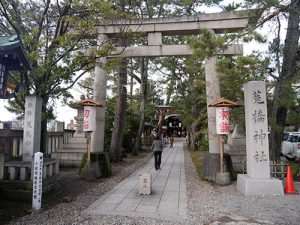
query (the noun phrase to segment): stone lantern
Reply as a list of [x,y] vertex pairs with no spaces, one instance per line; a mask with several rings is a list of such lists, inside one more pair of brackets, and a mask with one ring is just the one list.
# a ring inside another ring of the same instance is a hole
[[84,131],[87,142],[88,147],[87,158],[85,162],[85,166],[81,169],[80,174],[82,177],[88,180],[92,180],[101,176],[100,166],[99,165],[99,161],[97,160],[92,163],[91,160],[90,146],[91,144],[91,133],[96,130],[96,108],[99,107],[104,107],[101,104],[91,99],[84,99],[77,103],[83,110],[83,131]]
[[84,107],[80,104],[84,101],[85,101],[85,96],[83,95],[80,96],[80,101],[70,104],[70,107],[74,109],[77,109],[77,116],[74,117],[74,118],[76,122],[76,130],[74,136],[75,137],[85,137],[85,135],[83,130],[84,114],[83,116],[84,111]]

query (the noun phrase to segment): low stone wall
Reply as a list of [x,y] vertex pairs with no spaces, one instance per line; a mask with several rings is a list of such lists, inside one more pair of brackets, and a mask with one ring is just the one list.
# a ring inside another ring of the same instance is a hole
[[[0,175],[0,180],[13,180],[28,181],[32,180],[33,176],[33,166],[31,162],[15,161],[11,161],[3,162],[4,161],[0,162],[0,166],[2,166],[2,172]],[[58,174],[59,170],[58,164],[58,160],[54,159],[44,158],[43,167],[43,179],[46,179],[47,177],[51,177],[57,174]],[[0,158],[0,159],[4,157],[0,157]]]
[[[32,197],[33,177],[33,164],[30,162],[16,161],[12,161],[4,162],[3,152],[0,155],[0,199],[16,199],[30,201]],[[43,193],[46,193],[52,189],[56,188],[56,182],[58,178],[59,168],[57,159],[44,158],[43,167],[43,180],[42,184],[43,188]]]
[[[0,153],[4,153],[5,161],[12,161],[16,160],[21,157],[23,150],[23,130],[18,130],[0,129]],[[74,130],[66,130],[59,132],[48,132],[47,135],[47,147],[44,153],[44,157],[50,157],[51,153],[56,153],[59,148],[64,144],[68,143],[69,141],[73,136],[75,132]]]

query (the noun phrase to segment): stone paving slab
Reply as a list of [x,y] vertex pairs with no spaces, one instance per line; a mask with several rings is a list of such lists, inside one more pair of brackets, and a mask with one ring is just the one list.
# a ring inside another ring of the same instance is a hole
[[[154,159],[149,160],[144,166],[136,171],[129,177],[125,179],[116,186],[114,188],[98,199],[85,210],[83,211],[83,215],[91,215],[95,216],[100,215],[115,215],[124,216],[145,217],[167,219],[182,219],[187,217],[187,204],[186,185],[184,165],[184,161],[183,144],[175,142],[173,148],[165,147],[162,154],[162,161],[161,170],[156,171],[154,168]],[[139,195],[139,176],[143,173],[152,173],[152,195]]]

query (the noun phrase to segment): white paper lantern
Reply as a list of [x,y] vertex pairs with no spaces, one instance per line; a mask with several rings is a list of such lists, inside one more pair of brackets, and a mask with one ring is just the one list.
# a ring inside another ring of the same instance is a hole
[[230,129],[229,128],[229,107],[216,107],[216,133],[219,134],[228,134]]
[[92,106],[84,106],[84,119],[83,130],[85,131],[89,131],[89,132],[97,130],[96,129],[96,108]]

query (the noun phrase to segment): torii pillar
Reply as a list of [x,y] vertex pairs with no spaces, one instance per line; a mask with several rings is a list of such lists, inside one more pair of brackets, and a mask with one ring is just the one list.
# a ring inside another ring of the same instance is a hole
[[219,158],[220,141],[216,132],[216,111],[215,107],[208,107],[212,103],[216,101],[221,98],[220,93],[219,76],[216,70],[216,57],[214,56],[206,60],[205,65],[205,77],[206,85],[207,107],[208,130],[208,136],[209,152],[204,155],[203,162],[203,166],[202,175],[204,179],[215,181],[215,175],[219,170],[219,162],[220,156]]
[[[102,68],[98,65],[95,68],[94,74],[95,76],[94,80],[93,93],[93,100],[99,102],[104,106],[102,107],[96,108],[96,130],[92,133],[91,138],[91,153],[103,152],[104,150],[104,144],[105,122],[105,117],[106,101],[106,97],[107,75],[107,71]],[[108,36],[104,34],[100,34],[98,37],[97,45],[99,46],[103,46],[105,42],[109,41],[108,40]],[[107,61],[107,57],[103,57],[99,59],[100,64],[105,64]]]
[[209,152],[215,154],[215,153],[219,153],[220,145],[219,139],[217,134],[216,133],[216,111],[214,107],[208,107],[210,104],[216,101],[221,98],[220,93],[219,76],[216,70],[216,58],[215,56],[206,60],[205,65],[205,77],[206,85],[207,107],[208,126]]

